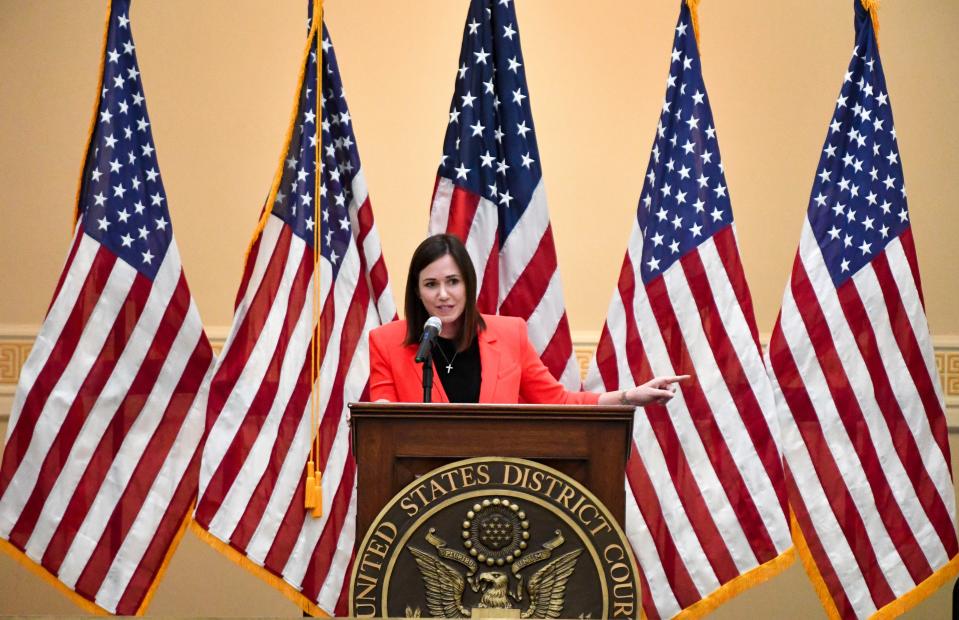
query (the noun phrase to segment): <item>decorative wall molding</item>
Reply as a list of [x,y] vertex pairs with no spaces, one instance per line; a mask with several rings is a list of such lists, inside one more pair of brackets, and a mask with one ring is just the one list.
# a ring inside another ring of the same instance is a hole
[[[22,325],[0,326],[0,422],[6,421],[20,370],[30,352],[38,326]],[[933,336],[936,364],[946,403],[948,424],[952,427],[959,427],[959,336]],[[599,338],[599,332],[580,331],[572,333],[574,353],[584,378]],[[222,349],[229,330],[228,326],[206,328],[212,345],[217,354]],[[760,334],[760,340],[764,347],[769,339],[769,334]]]
[[16,339],[14,340],[0,340],[0,385],[5,385],[16,384],[18,379],[20,370],[24,363],[32,347],[33,339]]
[[944,348],[937,347],[935,353],[936,366],[938,370],[947,404],[950,408],[959,406],[959,346],[956,347]]

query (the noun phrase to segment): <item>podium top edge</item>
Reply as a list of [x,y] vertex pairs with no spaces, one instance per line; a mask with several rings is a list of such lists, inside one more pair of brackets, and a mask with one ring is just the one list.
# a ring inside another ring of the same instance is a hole
[[464,415],[494,416],[499,417],[521,416],[530,418],[541,417],[567,417],[601,419],[627,419],[631,421],[636,409],[630,406],[570,405],[516,404],[436,403],[352,402],[348,404],[351,417],[399,415],[403,416],[413,414],[426,416]]

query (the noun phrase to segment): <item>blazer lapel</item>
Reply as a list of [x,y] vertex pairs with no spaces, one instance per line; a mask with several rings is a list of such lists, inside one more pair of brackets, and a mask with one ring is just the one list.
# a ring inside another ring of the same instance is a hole
[[498,402],[496,394],[497,380],[502,353],[497,338],[488,329],[480,330],[478,335],[481,366],[481,387],[479,399],[479,403],[493,403]]
[[[405,360],[402,366],[405,370],[406,377],[404,383],[406,386],[415,386],[407,396],[409,402],[422,402],[422,365],[414,361],[416,351],[416,347],[410,346],[404,348],[400,354]],[[442,386],[434,360],[433,364],[434,370],[434,376],[431,394],[432,402],[441,403],[449,403],[448,398]]]

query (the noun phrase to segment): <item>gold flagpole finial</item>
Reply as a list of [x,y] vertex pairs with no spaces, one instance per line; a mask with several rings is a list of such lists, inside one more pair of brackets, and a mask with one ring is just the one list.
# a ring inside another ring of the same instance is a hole
[[862,5],[869,13],[871,19],[877,46],[879,45],[879,23],[878,18],[879,0],[861,0]]
[[[698,7],[700,0],[685,0],[686,3],[690,10],[691,20],[697,47],[700,48],[700,33],[699,28]],[[699,49],[701,55],[702,50]]]

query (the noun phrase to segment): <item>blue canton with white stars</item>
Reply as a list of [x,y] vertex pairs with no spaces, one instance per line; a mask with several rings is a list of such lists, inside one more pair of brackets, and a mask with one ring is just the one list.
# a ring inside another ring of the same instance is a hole
[[869,15],[856,0],[856,44],[840,93],[821,156],[808,210],[808,218],[830,274],[837,287],[867,264],[893,240],[909,226],[906,192],[891,108],[875,36]]
[[320,170],[321,255],[331,264],[335,278],[352,238],[352,224],[348,208],[352,198],[352,181],[361,166],[351,127],[351,120],[344,94],[335,55],[327,29],[323,24],[322,60],[324,71],[323,80],[322,115],[320,124],[321,138],[317,131],[316,115],[317,57],[317,42],[314,36],[300,93],[296,120],[285,162],[283,174],[271,211],[290,226],[294,234],[303,239],[311,249],[314,245],[315,209],[315,181],[317,141],[322,139],[322,154]]
[[646,283],[659,276],[676,261],[732,222],[729,198],[711,111],[702,75],[699,54],[688,7],[682,2],[679,20],[676,26],[664,101],[636,219],[644,238],[640,270],[641,279]]
[[102,85],[95,124],[84,169],[79,204],[83,230],[144,276],[154,279],[173,238],[166,195],[160,175],[131,30],[128,0],[113,0],[108,31]]
[[534,190],[542,177],[515,11],[511,0],[472,0],[469,9],[438,175],[452,180],[454,184],[497,204],[499,216],[499,237],[502,244],[529,204]]

